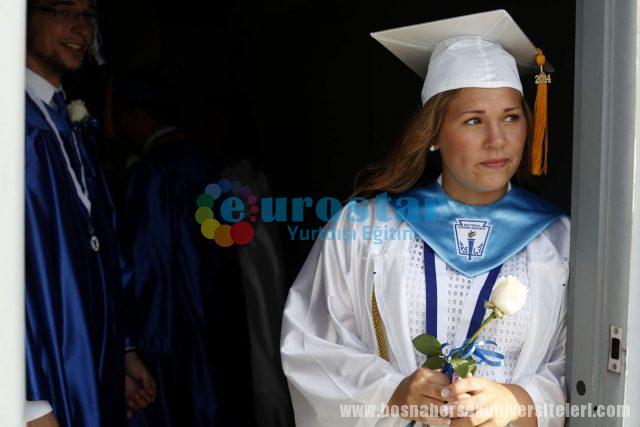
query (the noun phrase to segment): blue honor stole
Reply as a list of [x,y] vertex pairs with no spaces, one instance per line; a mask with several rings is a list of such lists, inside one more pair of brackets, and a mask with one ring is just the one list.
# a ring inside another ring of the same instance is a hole
[[437,182],[435,181],[425,187],[415,187],[407,192],[392,196],[392,205],[398,218],[406,222],[422,239],[439,256],[451,267],[468,277],[474,277],[498,267],[521,250],[548,226],[563,215],[562,211],[554,205],[525,190],[515,187],[498,200],[486,205],[467,205],[459,202],[448,196]]

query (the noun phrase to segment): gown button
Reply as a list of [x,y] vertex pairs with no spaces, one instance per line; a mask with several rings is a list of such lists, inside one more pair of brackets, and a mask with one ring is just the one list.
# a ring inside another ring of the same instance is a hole
[[95,236],[91,236],[90,242],[92,250],[95,252],[98,252],[100,248],[100,243],[97,237],[94,235]]
[[90,223],[88,226],[88,231],[90,235],[93,235],[94,233],[94,229],[92,225]]

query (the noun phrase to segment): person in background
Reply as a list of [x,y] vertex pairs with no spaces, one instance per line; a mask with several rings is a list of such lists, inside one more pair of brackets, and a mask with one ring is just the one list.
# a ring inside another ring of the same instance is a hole
[[[287,289],[283,252],[278,224],[274,222],[255,221],[253,225],[255,234],[249,244],[238,247],[238,257],[246,301],[251,350],[252,384],[255,412],[260,415],[260,424],[264,427],[284,427],[294,425],[290,400],[285,377],[280,364],[279,344],[282,315]],[[203,147],[221,171],[220,175],[231,181],[238,181],[247,186],[258,199],[271,196],[270,182],[262,166],[261,146],[256,121],[250,111],[250,102],[242,94],[235,92],[214,92],[207,97]]]
[[233,248],[221,248],[211,241],[204,238],[194,217],[197,197],[218,177],[212,165],[179,127],[173,93],[161,67],[147,66],[115,79],[113,95],[115,132],[130,148],[124,197],[120,207],[122,222],[122,243],[134,269],[135,278],[130,299],[137,339],[135,344],[158,380],[158,402],[134,416],[130,425],[159,427],[172,426],[225,426],[241,420],[252,423],[251,400],[239,399],[231,390],[250,388],[251,384],[246,313],[237,264],[237,256]]
[[126,346],[122,299],[124,270],[121,266],[115,235],[114,211],[102,173],[92,153],[91,141],[81,127],[91,122],[85,107],[79,102],[68,109],[62,84],[62,75],[80,68],[88,50],[94,46],[97,11],[90,0],[30,0],[28,4],[25,168],[26,352],[27,392],[26,419],[30,426],[52,426],[115,427],[125,425],[125,375],[127,386],[127,401],[142,408],[155,399],[155,382],[134,351]]

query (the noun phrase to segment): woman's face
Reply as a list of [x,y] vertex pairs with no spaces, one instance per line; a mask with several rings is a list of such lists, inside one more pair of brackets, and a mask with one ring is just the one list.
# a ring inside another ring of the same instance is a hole
[[511,88],[464,88],[449,103],[438,137],[433,144],[439,147],[442,157],[443,187],[450,196],[464,203],[471,204],[483,204],[490,203],[500,198],[507,191],[507,183],[515,173],[521,161],[527,130],[520,92]]

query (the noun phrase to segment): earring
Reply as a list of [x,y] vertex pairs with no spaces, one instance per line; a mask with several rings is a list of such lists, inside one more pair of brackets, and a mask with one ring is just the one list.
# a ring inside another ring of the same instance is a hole
[[432,144],[429,148],[430,151],[433,152],[437,150],[438,148],[437,146],[433,145]]

